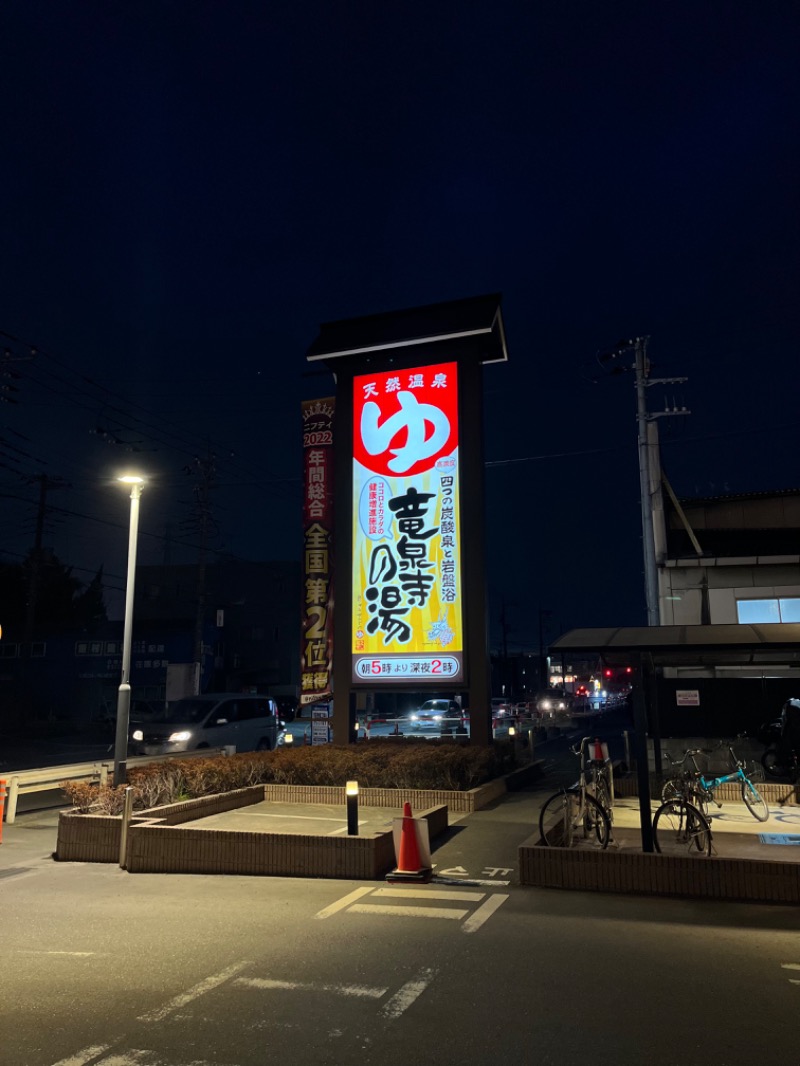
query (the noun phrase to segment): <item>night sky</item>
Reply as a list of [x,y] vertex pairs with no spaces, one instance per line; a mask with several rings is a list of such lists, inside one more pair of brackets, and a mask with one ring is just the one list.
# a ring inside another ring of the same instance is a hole
[[485,369],[490,612],[495,643],[504,611],[510,651],[537,642],[538,610],[549,610],[546,637],[573,626],[641,624],[645,621],[633,374],[612,375],[598,356],[623,337],[649,334],[654,376],[684,376],[686,384],[649,390],[650,407],[687,406],[690,416],[660,419],[665,470],[679,496],[796,488],[798,444],[800,7],[789,2],[502,2],[418,3],[78,2],[7,0],[0,13],[3,54],[0,317],[7,404],[0,404],[0,558],[19,562],[33,542],[39,475],[65,483],[49,491],[45,543],[86,582],[104,565],[112,616],[122,616],[129,499],[110,479],[126,465],[137,465],[153,478],[142,498],[139,562],[193,562],[197,537],[189,516],[198,458],[214,466],[212,549],[252,560],[301,557],[300,401],[333,394],[333,380],[304,361],[321,322],[501,291],[510,362]]

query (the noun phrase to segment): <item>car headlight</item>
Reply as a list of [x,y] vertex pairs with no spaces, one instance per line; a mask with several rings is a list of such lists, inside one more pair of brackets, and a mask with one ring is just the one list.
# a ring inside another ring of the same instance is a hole
[[541,702],[540,706],[542,710],[550,710],[552,707],[551,701],[545,700]]
[[168,738],[168,742],[179,742],[188,741],[191,737],[191,731],[180,731],[170,734]]
[[143,732],[141,729],[137,729],[132,732],[132,739],[136,741],[143,741]]
[[412,721],[417,721],[418,719],[418,715],[415,713],[414,713],[410,715]]
[[443,716],[441,715],[434,715],[434,720],[435,722],[439,722],[441,721]]

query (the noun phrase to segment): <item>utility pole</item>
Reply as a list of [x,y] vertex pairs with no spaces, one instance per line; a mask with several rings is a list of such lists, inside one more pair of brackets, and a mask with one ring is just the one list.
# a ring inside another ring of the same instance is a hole
[[539,680],[539,691],[546,691],[549,687],[549,682],[544,645],[544,619],[552,616],[552,611],[540,607],[538,612],[539,632],[539,668],[538,672]]
[[501,608],[500,619],[502,635],[502,645],[503,667],[502,671],[503,685],[502,695],[506,697],[509,693],[505,689],[510,688],[509,681],[508,639],[509,625],[507,621],[505,599],[503,598],[501,604]]
[[48,490],[67,487],[65,482],[58,478],[50,478],[43,473],[29,480],[39,483],[39,497],[35,530],[34,545],[30,553],[30,559],[23,640],[28,646],[33,639],[36,622],[36,612],[39,596],[43,563],[43,539],[46,511],[46,501]]
[[[206,609],[206,575],[208,545],[210,528],[213,522],[209,497],[215,476],[215,456],[210,454],[204,459],[196,457],[194,461],[194,469],[199,477],[194,489],[196,502],[194,524],[199,536],[197,578],[196,610],[193,642],[196,667],[196,683],[199,687],[202,676],[203,652],[203,638]],[[187,467],[187,472],[193,472],[191,467]]]
[[[654,412],[648,411],[646,391],[650,386],[658,384],[678,384],[687,381],[686,377],[650,378],[650,362],[647,352],[649,337],[644,336],[620,341],[615,348],[597,357],[601,363],[614,362],[625,353],[633,350],[637,409],[637,436],[646,606],[648,626],[660,625],[661,621],[658,562],[666,553],[666,532],[663,507],[662,478],[657,422],[658,418],[691,413],[686,407],[666,404],[664,411]],[[617,374],[632,368],[616,362],[609,372]]]
[[656,420],[660,417],[689,414],[687,407],[667,406],[663,412],[648,412],[646,391],[651,385],[684,383],[686,377],[664,378],[651,378],[647,346],[650,337],[639,337],[628,343],[634,347],[635,357],[634,367],[637,402],[638,453],[643,540],[643,550],[647,619],[648,626],[658,626],[661,621],[657,559],[666,552],[666,534],[664,522],[660,454]]

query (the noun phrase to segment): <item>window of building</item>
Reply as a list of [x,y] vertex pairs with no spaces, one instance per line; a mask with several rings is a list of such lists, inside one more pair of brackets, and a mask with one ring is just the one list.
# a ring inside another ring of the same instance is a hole
[[19,644],[15,643],[0,642],[0,658],[17,658],[19,655]]
[[40,641],[31,643],[31,658],[46,657],[46,642]]
[[795,598],[781,598],[736,600],[738,622],[744,624],[751,624],[800,622],[800,597]]

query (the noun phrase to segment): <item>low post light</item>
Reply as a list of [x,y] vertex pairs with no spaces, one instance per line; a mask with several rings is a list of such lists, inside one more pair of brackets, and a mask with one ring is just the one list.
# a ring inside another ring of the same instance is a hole
[[347,824],[347,834],[354,836],[358,835],[358,792],[359,790],[357,781],[347,781],[346,786]]

